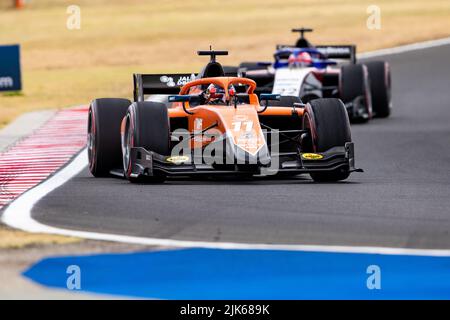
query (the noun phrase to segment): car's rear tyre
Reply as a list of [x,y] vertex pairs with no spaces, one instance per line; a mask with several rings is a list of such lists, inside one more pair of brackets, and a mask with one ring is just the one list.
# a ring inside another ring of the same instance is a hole
[[132,147],[142,147],[149,151],[152,151],[162,155],[170,155],[170,133],[169,120],[167,108],[163,103],[151,102],[135,102],[129,107],[126,115],[124,143],[123,165],[126,178],[132,182],[163,182],[166,177],[162,174],[155,172],[153,176],[148,176],[132,177],[132,165],[130,155],[130,151]]
[[391,112],[392,107],[391,98],[391,79],[390,68],[388,63],[384,61],[371,61],[364,64],[367,66],[370,80],[371,95],[374,114],[375,117],[385,118],[389,116]]
[[121,122],[127,111],[131,103],[129,100],[116,98],[93,99],[89,108],[88,119],[88,137],[87,144],[89,165],[89,169],[93,176],[98,177],[107,176],[112,169],[116,169],[122,167],[122,157],[120,131]]
[[[345,142],[351,142],[351,135],[349,119],[346,109],[341,100],[332,98],[318,99],[310,101],[305,107],[305,112],[303,118],[303,128],[310,131],[310,143],[306,144],[303,150],[313,152],[324,152],[334,147],[341,146],[345,146]],[[311,173],[310,175],[313,180],[319,182],[329,182],[343,180],[349,177],[349,168],[341,168],[331,172],[323,172]]]
[[372,118],[372,103],[368,70],[366,66],[361,64],[353,64],[342,66],[339,81],[339,94],[341,99],[345,104],[350,103],[354,103],[354,108],[358,108],[350,115],[353,121],[366,122]]

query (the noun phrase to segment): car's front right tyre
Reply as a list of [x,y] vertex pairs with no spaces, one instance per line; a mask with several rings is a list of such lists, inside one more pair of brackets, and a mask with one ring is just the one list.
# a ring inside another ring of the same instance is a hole
[[88,153],[89,169],[93,176],[97,177],[101,177],[109,175],[110,171],[121,167],[122,157],[120,131],[121,122],[131,104],[130,100],[117,98],[103,98],[93,100],[90,105],[88,115],[87,149]]
[[140,147],[157,153],[165,156],[170,154],[170,130],[167,106],[162,103],[144,101],[146,102],[134,102],[128,109],[126,115],[125,130],[123,142],[123,164],[125,176],[129,181],[134,183],[139,182],[163,182],[166,177],[162,174],[157,172],[150,176],[139,176],[137,177],[133,175],[133,165],[131,157],[131,148]]

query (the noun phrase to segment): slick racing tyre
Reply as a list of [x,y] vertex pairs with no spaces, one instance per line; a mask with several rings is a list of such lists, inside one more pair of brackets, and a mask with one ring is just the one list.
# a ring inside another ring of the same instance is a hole
[[167,108],[163,103],[153,102],[135,102],[129,107],[126,116],[125,129],[123,143],[123,162],[125,177],[132,182],[164,182],[165,176],[159,173],[155,172],[153,176],[143,176],[135,177],[132,175],[133,163],[130,155],[132,147],[141,147],[149,151],[152,151],[162,155],[170,155],[170,137],[169,120]]
[[348,65],[342,66],[339,81],[339,94],[341,99],[346,105],[351,104],[351,110],[349,115],[352,120],[362,122],[366,122],[372,118],[372,103],[369,79],[367,67],[365,65],[357,64]]
[[371,61],[364,64],[367,66],[369,75],[371,92],[372,104],[375,117],[385,118],[389,116],[391,112],[392,107],[391,98],[391,79],[390,68],[388,63],[384,61]]
[[93,100],[89,108],[88,119],[88,135],[87,144],[89,165],[89,169],[93,176],[98,177],[107,176],[112,169],[116,169],[122,167],[122,159],[120,130],[121,122],[126,113],[131,103],[128,99],[108,98],[99,99]]
[[[310,101],[305,107],[305,111],[303,119],[303,129],[309,130],[311,140],[309,144],[305,144],[305,151],[316,152],[324,152],[334,147],[341,146],[345,146],[345,142],[351,142],[351,135],[349,119],[346,109],[341,100],[333,98],[319,99]],[[318,172],[309,174],[313,180],[319,182],[329,182],[343,180],[347,178],[350,174],[348,168],[341,168],[331,172]]]

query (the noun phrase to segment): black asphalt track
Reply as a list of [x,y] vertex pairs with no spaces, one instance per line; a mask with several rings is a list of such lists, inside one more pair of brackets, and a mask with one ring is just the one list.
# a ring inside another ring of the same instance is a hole
[[111,178],[99,179],[92,178],[86,169],[73,179],[38,202],[33,211],[33,217],[42,223],[71,229],[169,239],[256,243],[379,246],[423,248],[450,248],[450,45],[382,57],[391,63],[393,77],[394,111],[389,119],[376,119],[368,124],[353,125],[352,130],[357,156],[357,165],[365,169],[365,173],[354,173],[347,182],[331,184],[315,184],[308,177],[286,180],[220,181],[171,181],[161,185],[134,185],[123,180]]

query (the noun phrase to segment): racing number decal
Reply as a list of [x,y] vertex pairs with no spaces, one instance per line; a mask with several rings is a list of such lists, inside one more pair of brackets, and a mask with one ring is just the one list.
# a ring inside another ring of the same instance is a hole
[[259,134],[257,132],[254,127],[254,121],[245,117],[235,117],[232,122],[232,128],[235,144],[242,149],[253,155],[259,150],[261,146]]
[[202,131],[203,123],[203,119],[201,118],[195,118],[194,123],[194,131]]
[[247,121],[233,121],[232,123],[233,129],[236,133],[237,132],[241,131],[242,126],[244,125],[245,131],[248,132],[252,131],[253,127],[253,121],[249,120],[245,120]]

